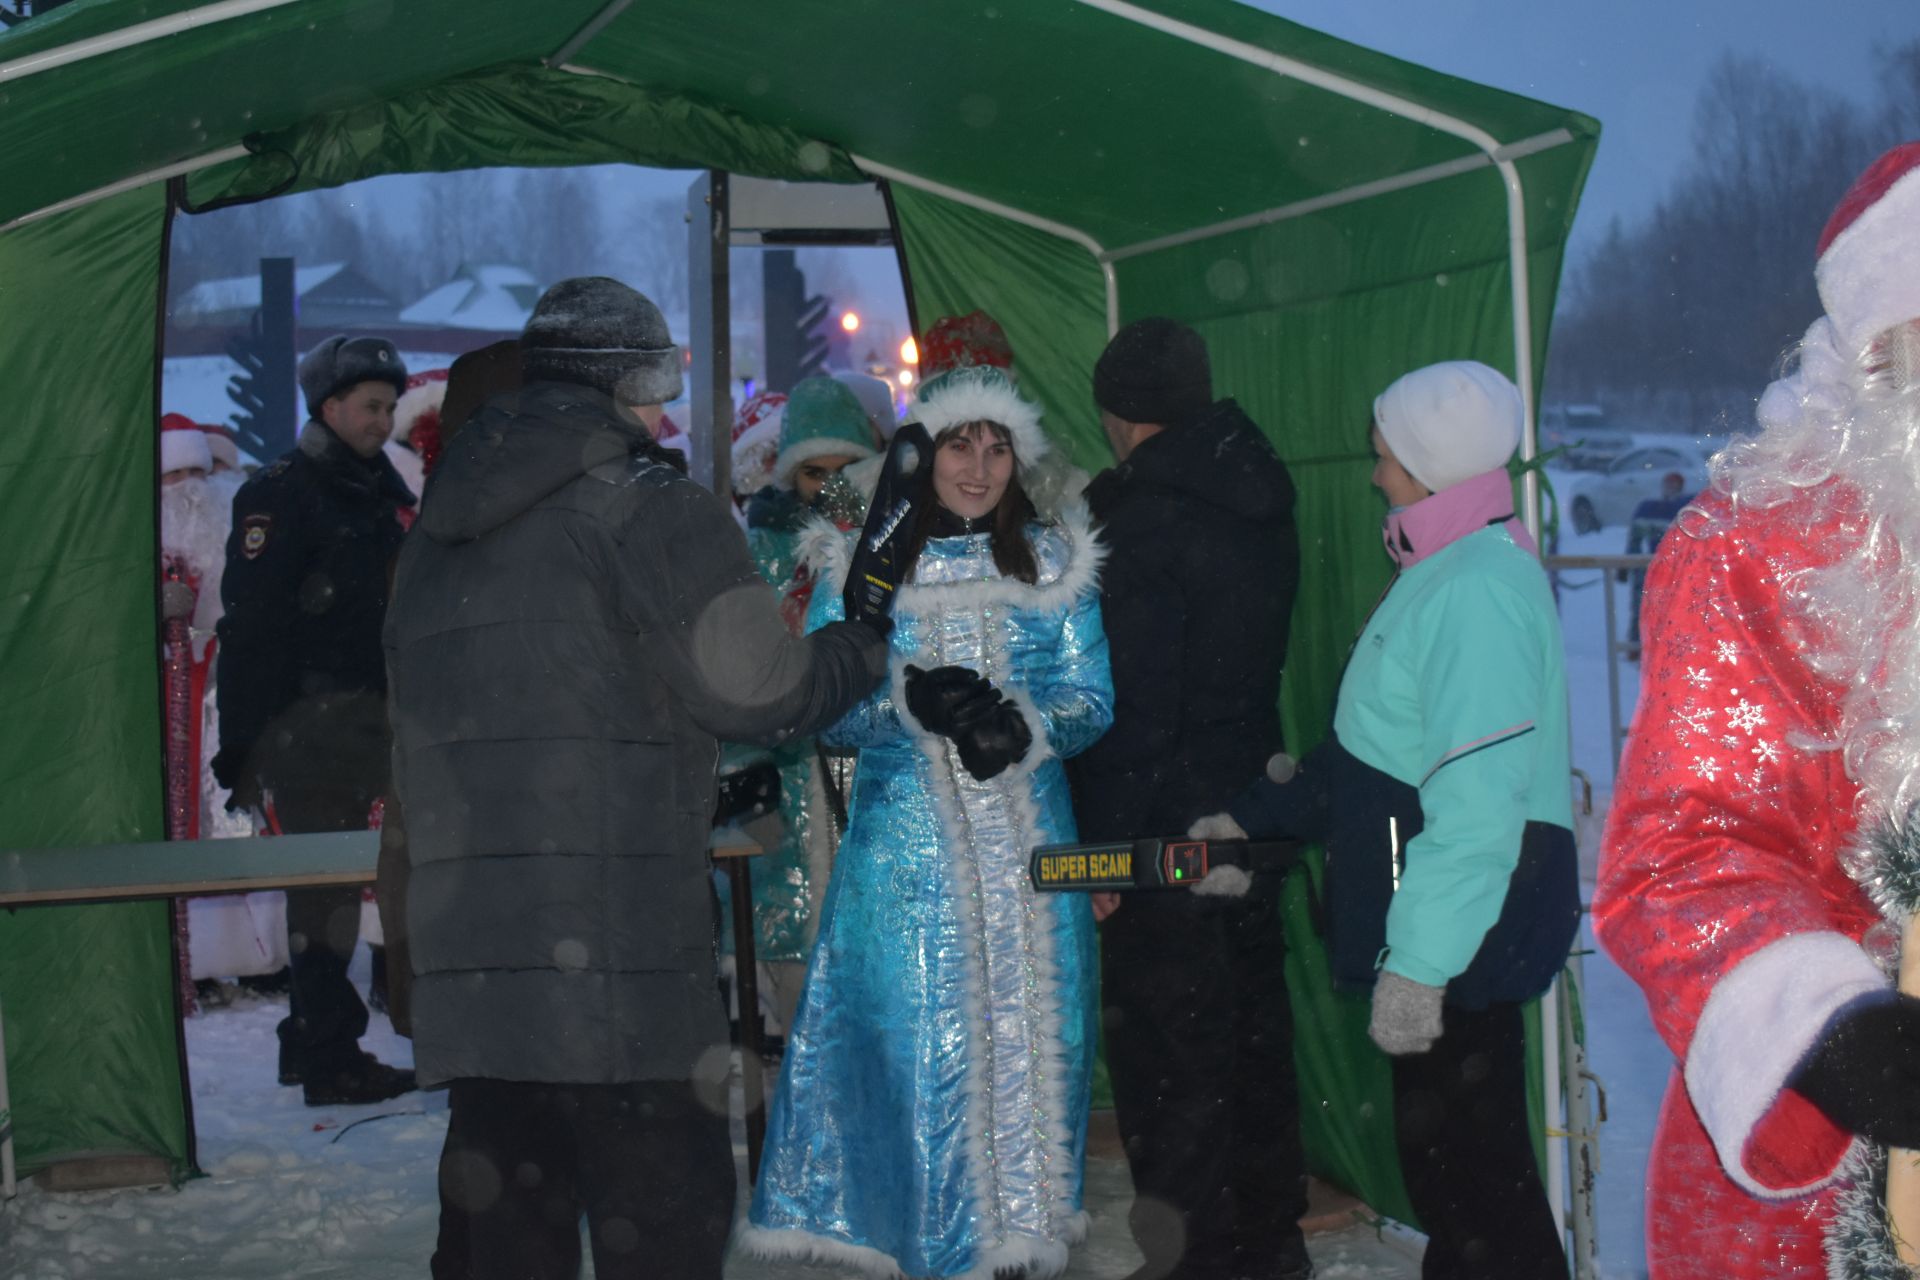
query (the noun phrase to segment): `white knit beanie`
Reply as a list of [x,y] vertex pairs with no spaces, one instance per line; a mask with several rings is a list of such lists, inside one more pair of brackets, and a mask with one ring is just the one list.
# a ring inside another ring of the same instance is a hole
[[1510,378],[1478,361],[1445,361],[1408,372],[1388,387],[1374,402],[1374,419],[1394,457],[1419,482],[1435,493],[1504,465],[1520,444],[1524,413],[1520,392]]

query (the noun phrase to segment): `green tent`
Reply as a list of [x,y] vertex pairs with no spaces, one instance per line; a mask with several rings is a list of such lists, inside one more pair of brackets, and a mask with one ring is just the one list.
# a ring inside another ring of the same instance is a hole
[[[1536,393],[1563,251],[1599,131],[1589,117],[1427,71],[1225,0],[729,0],[550,0],[537,6],[486,0],[78,0],[0,35],[0,302],[6,321],[0,373],[10,404],[0,435],[0,699],[12,720],[0,747],[0,849],[161,840],[163,826],[154,590],[157,391],[170,219],[193,209],[397,172],[621,162],[827,182],[886,181],[920,317],[984,308],[1003,321],[1054,434],[1083,466],[1100,466],[1105,451],[1088,390],[1091,362],[1117,322],[1159,312],[1192,322],[1210,342],[1219,390],[1244,402],[1295,471],[1306,565],[1283,707],[1290,743],[1305,747],[1324,730],[1345,649],[1386,576],[1363,436],[1371,396],[1401,371],[1438,358],[1482,358]],[[22,1166],[105,1149],[191,1160],[170,988],[167,911],[157,904],[26,909],[0,917],[0,990]],[[1384,1062],[1359,1039],[1365,1010],[1330,996],[1301,892],[1291,908],[1303,1105],[1312,1164],[1388,1212],[1405,1212],[1391,1149]]]

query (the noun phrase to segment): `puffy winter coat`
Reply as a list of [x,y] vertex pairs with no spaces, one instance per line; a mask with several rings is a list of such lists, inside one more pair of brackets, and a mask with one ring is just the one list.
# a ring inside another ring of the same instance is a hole
[[1086,495],[1109,551],[1100,594],[1116,701],[1112,729],[1069,766],[1081,838],[1099,840],[1183,833],[1195,818],[1222,808],[1280,745],[1277,700],[1299,570],[1293,486],[1285,465],[1235,401],[1218,401],[1197,420],[1149,438],[1124,463],[1095,477]]
[[416,1062],[423,1082],[470,1076],[577,1083],[690,1078],[696,1058],[727,1038],[718,998],[705,848],[715,799],[716,738],[773,743],[832,722],[875,687],[885,667],[885,645],[871,629],[846,623],[801,639],[790,634],[726,506],[665,461],[643,428],[596,391],[546,382],[491,400],[449,446],[402,552],[386,634],[395,736],[395,778],[408,825]]
[[1298,779],[1283,787],[1261,782],[1231,807],[1236,820],[1255,836],[1287,834],[1327,844],[1326,915],[1334,977],[1345,984],[1370,984],[1376,964],[1421,983],[1446,987],[1449,1001],[1466,1009],[1531,998],[1545,989],[1564,962],[1580,915],[1571,826],[1568,719],[1560,635],[1550,590],[1537,560],[1498,526],[1475,531],[1402,570],[1364,628],[1340,685],[1333,738],[1306,759]]

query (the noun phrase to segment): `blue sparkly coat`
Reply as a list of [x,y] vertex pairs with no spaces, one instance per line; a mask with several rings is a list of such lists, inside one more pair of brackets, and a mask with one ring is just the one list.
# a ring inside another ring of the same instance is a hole
[[[1035,895],[1026,873],[1030,848],[1076,837],[1061,760],[1088,747],[1111,723],[1113,695],[1096,585],[1099,552],[1083,516],[1028,529],[1040,571],[1035,585],[999,576],[985,534],[931,540],[897,598],[889,681],[822,737],[859,750],[847,832],[840,846],[769,1123],[767,1146],[741,1246],[754,1255],[834,1262],[878,1275],[983,1277],[1019,1265],[1035,1278],[1058,1274],[1087,1227],[1082,1202],[1085,1127],[1096,1033],[1094,928],[1084,895]],[[984,673],[1022,708],[1035,740],[1025,760],[985,783],[968,776],[947,741],[929,734],[904,711],[903,670],[907,666],[967,665]],[[841,617],[846,540],[828,543],[826,579],[812,601],[810,629]]]

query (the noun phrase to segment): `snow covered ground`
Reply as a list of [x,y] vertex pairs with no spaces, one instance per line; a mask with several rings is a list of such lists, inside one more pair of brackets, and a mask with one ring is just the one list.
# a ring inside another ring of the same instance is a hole
[[[177,1189],[51,1195],[28,1181],[17,1200],[0,1207],[0,1280],[151,1280],[155,1277],[246,1280],[268,1277],[398,1279],[423,1276],[436,1225],[435,1166],[447,1123],[444,1093],[423,1093],[370,1107],[310,1109],[273,1079],[274,1028],[285,1002],[243,995],[233,1005],[191,1019],[187,1027],[200,1165],[207,1175]],[[1634,1280],[1645,1275],[1641,1235],[1644,1164],[1671,1058],[1651,1029],[1639,991],[1597,951],[1585,959],[1590,1057],[1607,1090],[1609,1121],[1602,1131],[1599,1197],[1601,1275],[1608,1280]],[[1566,573],[1560,595],[1573,709],[1574,761],[1595,783],[1596,835],[1614,770],[1607,726],[1603,583],[1595,570]],[[1088,1169],[1094,1233],[1067,1273],[1078,1280],[1121,1277],[1138,1263],[1124,1227],[1129,1188],[1123,1161],[1104,1157]],[[1417,1263],[1404,1240],[1357,1225],[1310,1241],[1322,1280],[1380,1280],[1418,1275]],[[410,1046],[377,1014],[365,1045],[389,1062],[410,1062]],[[1624,548],[1623,529],[1563,537],[1562,554],[1613,553]],[[735,1260],[730,1280],[831,1274]],[[1624,666],[1623,700],[1630,709],[1636,669]],[[1626,587],[1614,585],[1622,623],[1626,616]],[[215,381],[200,394],[223,393]],[[200,411],[182,397],[181,412]],[[357,975],[364,985],[364,950]]]

